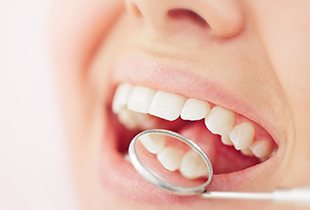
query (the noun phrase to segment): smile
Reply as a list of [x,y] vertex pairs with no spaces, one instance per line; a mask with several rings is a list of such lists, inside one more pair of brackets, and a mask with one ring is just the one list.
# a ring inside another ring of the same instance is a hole
[[[220,106],[212,105],[207,102],[192,98],[187,98],[183,96],[146,87],[140,86],[134,86],[127,83],[118,85],[113,102],[113,111],[117,115],[119,120],[126,128],[128,132],[163,127],[164,124],[169,127],[168,123],[163,121],[176,121],[179,117],[182,119],[175,127],[176,131],[189,135],[205,138],[198,142],[202,144],[205,141],[219,141],[217,138],[222,142],[223,146],[216,143],[208,143],[205,149],[209,154],[213,154],[212,162],[216,163],[219,158],[222,165],[217,167],[215,173],[225,173],[238,170],[245,168],[252,163],[256,164],[255,158],[251,158],[247,161],[239,161],[236,153],[234,151],[234,157],[230,156],[225,162],[219,154],[224,150],[230,151],[232,149],[224,147],[224,145],[232,146],[244,156],[249,157],[255,157],[261,161],[269,158],[275,148],[272,141],[263,129],[241,116]],[[177,170],[186,171],[191,165],[195,164],[195,160],[183,161],[189,157],[186,153],[183,157],[177,150],[164,147],[163,141],[154,139],[154,141],[145,145],[150,152],[157,154],[157,158],[166,169],[173,171]],[[199,122],[201,119],[206,126],[205,131]],[[192,173],[192,176],[196,177],[201,173],[197,169],[198,174]],[[187,164],[179,164],[182,162],[187,162]],[[184,121],[190,121],[193,123],[187,123]],[[216,134],[216,136],[211,135]]]
[[[130,197],[138,198],[147,202],[154,201],[159,197],[164,201],[180,201],[173,195],[169,195],[161,190],[149,184],[135,172],[132,166],[126,159],[129,144],[132,138],[142,130],[158,128],[167,129],[177,132],[198,144],[209,157],[213,165],[214,177],[209,189],[232,189],[237,186],[254,180],[254,174],[272,165],[272,160],[278,149],[278,145],[270,133],[257,122],[247,117],[234,107],[243,107],[238,103],[226,103],[231,97],[227,94],[224,100],[215,98],[215,94],[201,94],[201,90],[193,91],[202,81],[182,73],[183,86],[168,80],[155,81],[158,79],[173,75],[175,71],[165,71],[162,75],[158,67],[154,69],[144,69],[140,67],[141,63],[139,59],[130,58],[130,60],[122,60],[117,66],[114,72],[115,76],[111,84],[110,103],[106,104],[105,131],[106,135],[103,147],[103,168],[104,184],[125,193]],[[155,155],[162,166],[170,171],[180,171],[187,179],[193,179],[205,176],[206,169],[199,168],[199,160],[189,154],[182,154],[170,147],[165,146],[164,141],[156,140],[144,145],[149,152]],[[209,91],[215,90],[220,95],[226,95],[213,86]],[[124,185],[129,186],[128,190],[124,189]],[[169,66],[162,65],[168,70]],[[190,87],[186,84],[195,84]],[[126,71],[121,70],[126,66]]]

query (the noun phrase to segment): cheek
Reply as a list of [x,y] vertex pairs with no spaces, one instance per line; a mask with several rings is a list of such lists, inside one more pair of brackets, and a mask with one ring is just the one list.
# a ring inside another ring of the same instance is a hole
[[270,2],[256,1],[252,6],[252,17],[256,25],[256,28],[261,38],[274,69],[287,96],[291,101],[293,107],[298,107],[307,105],[310,106],[310,94],[306,95],[304,93],[310,93],[310,87],[309,82],[310,74],[309,70],[310,64],[310,60],[307,55],[310,53],[310,17],[308,9],[310,6],[310,1],[276,1]]
[[288,121],[292,125],[288,129],[290,132],[289,144],[287,148],[286,158],[283,161],[286,167],[295,172],[294,174],[287,174],[286,179],[287,185],[298,182],[304,182],[308,180],[300,174],[305,174],[305,171],[310,171],[310,168],[304,164],[295,164],[306,162],[310,159],[309,151],[310,145],[310,141],[306,141],[310,136],[310,131],[309,127],[310,123],[310,110],[305,107],[310,107],[310,61],[309,57],[310,53],[310,14],[308,10],[310,6],[310,1],[275,1],[271,2],[255,1],[255,5],[252,6],[252,16],[257,30],[271,62],[275,73],[283,89],[291,115]]
[[[88,113],[91,108],[92,104],[95,104],[97,99],[94,97],[94,93],[91,82],[88,81],[89,67],[99,42],[105,37],[111,26],[119,15],[122,10],[122,5],[120,0],[116,0],[112,2],[109,0],[94,0],[90,1],[86,0],[66,1],[56,0],[51,2],[51,10],[49,22],[49,28],[51,52],[53,68],[55,69],[55,74],[61,100],[63,112],[66,119],[78,119],[74,122],[67,122],[74,127],[84,126],[76,123],[77,122],[87,122],[91,120]],[[68,130],[75,130],[73,128]]]
[[73,179],[76,183],[79,199],[86,209],[95,209],[91,206],[86,206],[90,203],[96,203],[94,193],[100,192],[96,171],[97,170],[98,150],[98,140],[100,137],[97,131],[99,126],[98,120],[95,116],[101,116],[93,112],[99,112],[98,103],[98,97],[95,92],[92,82],[89,82],[89,66],[95,52],[98,44],[105,36],[122,10],[121,1],[117,0],[82,0],[68,1],[56,0],[51,2],[51,10],[49,24],[49,28],[51,52],[53,69],[55,69],[55,73],[59,94],[61,101],[62,115],[64,122],[65,130],[72,160],[72,166],[74,175]]
[[81,68],[81,66],[85,68],[85,64],[90,61],[91,57],[95,51],[98,44],[105,36],[110,27],[123,9],[121,0],[95,0],[89,1],[85,0],[67,1],[56,0],[51,3],[50,25],[51,43],[53,56],[56,58],[56,62],[74,66],[72,70],[76,72],[76,68]]

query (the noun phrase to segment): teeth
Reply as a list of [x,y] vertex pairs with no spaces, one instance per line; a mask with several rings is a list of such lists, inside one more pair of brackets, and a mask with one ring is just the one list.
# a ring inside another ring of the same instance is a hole
[[250,148],[254,155],[259,158],[265,158],[271,155],[273,148],[272,150],[272,146],[270,142],[266,140],[256,140]]
[[151,118],[151,116],[131,111],[126,109],[121,109],[118,115],[118,117],[119,121],[128,129],[133,130],[138,128],[141,129],[150,129],[154,127],[156,123],[155,120],[156,119]]
[[246,123],[242,123],[235,126],[230,133],[230,137],[233,143],[235,148],[238,150],[243,150],[249,148],[252,144],[254,139],[255,131],[254,126],[253,128],[252,124],[245,122]]
[[[184,120],[196,121],[205,118],[205,125],[212,133],[221,135],[221,142],[225,145],[233,146],[246,156],[255,156],[261,160],[265,160],[266,158],[270,157],[274,149],[271,142],[266,140],[254,140],[255,134],[255,128],[251,123],[247,122],[235,125],[235,113],[220,106],[215,106],[210,110],[210,103],[204,101],[192,98],[186,98],[180,95],[170,93],[161,91],[157,91],[151,88],[139,86],[134,86],[127,83],[122,83],[117,87],[112,105],[113,112],[117,114],[120,122],[129,130],[143,129],[151,129],[157,126],[159,122],[157,118],[150,116],[152,115],[166,120],[173,121],[180,117]],[[172,171],[177,170],[181,160],[181,153],[173,148],[165,148],[165,140],[154,136],[149,136],[149,138],[140,141],[150,153],[157,154],[157,158],[165,168]],[[193,178],[201,176],[206,169],[199,168],[202,160],[198,160],[190,152],[183,156],[180,172],[186,177]]]
[[124,84],[121,84],[117,87],[114,98],[112,106],[112,109],[114,113],[119,113],[127,104],[128,98],[132,90],[133,86],[127,83],[122,83]]
[[150,129],[155,127],[156,125],[156,120],[152,117],[149,115],[144,114],[135,112],[133,112],[133,116],[132,114],[133,119],[136,123],[139,128],[142,129]]
[[241,152],[243,155],[251,157],[254,156],[253,152],[249,149],[244,149],[246,150],[241,150]]
[[163,136],[159,135],[154,135],[150,134],[141,137],[140,141],[146,149],[147,150],[151,153],[153,154],[157,154],[163,150],[165,146],[165,138]]
[[221,136],[221,142],[225,145],[232,146],[233,144],[229,136],[229,135],[224,134],[224,135]]
[[134,114],[136,114],[126,109],[124,109],[119,112],[118,117],[119,121],[128,129],[132,130],[137,128],[138,126],[134,119]]
[[193,179],[201,177],[208,175],[208,170],[206,165],[202,159],[199,155],[192,151],[188,151],[183,157],[181,161],[180,168],[180,173],[185,177],[189,179]]
[[149,108],[149,114],[165,119],[171,121],[175,120],[180,116],[182,108],[185,102],[185,98],[179,95],[169,93],[160,91],[157,91],[157,92],[153,98]]
[[189,100],[188,98],[184,105],[181,114],[181,118],[184,120],[190,120],[192,121],[204,119],[210,109],[210,105],[206,102],[199,100],[191,98]]
[[125,154],[127,155],[124,155],[124,158],[126,161],[131,163],[131,160],[129,154]]
[[143,113],[147,113],[150,104],[156,91],[150,88],[139,86],[135,86],[132,91],[129,97],[127,107],[130,110],[137,112]]
[[182,154],[180,150],[170,147],[165,147],[157,156],[157,158],[164,168],[165,168],[170,171],[175,171],[179,168],[182,157]]
[[235,122],[235,114],[231,111],[223,108],[219,106],[215,106],[215,107],[211,109],[205,120],[205,123],[207,127],[212,133],[217,134],[222,134],[220,135],[228,134],[229,132],[232,128]]

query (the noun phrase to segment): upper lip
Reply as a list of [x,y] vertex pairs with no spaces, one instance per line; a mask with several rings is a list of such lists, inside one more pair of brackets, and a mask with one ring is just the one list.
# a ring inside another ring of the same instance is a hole
[[[220,105],[239,113],[247,117],[251,115],[251,119],[261,125],[268,132],[269,132],[280,148],[282,142],[276,135],[275,129],[269,123],[264,121],[264,117],[260,115],[259,110],[236,97],[229,90],[225,90],[220,85],[187,70],[185,64],[183,68],[176,68],[170,65],[171,62],[143,54],[130,54],[121,58],[113,70],[112,88],[121,82],[127,82],[176,93],[203,100],[208,101],[215,104]],[[227,190],[238,189],[239,184],[245,186],[247,181],[252,182],[248,177],[250,177],[258,171],[262,170],[262,165],[266,168],[271,169],[278,160],[277,155],[262,164],[251,167],[242,171],[235,172],[228,174],[215,175],[212,183],[208,189],[211,190],[215,189],[219,190],[223,189]],[[137,183],[130,181],[134,185],[138,184]],[[278,150],[277,154],[282,154]],[[225,182],[225,186],[221,184]]]

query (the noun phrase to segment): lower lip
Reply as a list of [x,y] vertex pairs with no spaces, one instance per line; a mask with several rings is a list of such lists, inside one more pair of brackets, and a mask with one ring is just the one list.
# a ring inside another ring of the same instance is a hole
[[[104,189],[108,189],[113,191],[116,194],[132,201],[138,201],[139,203],[152,204],[157,206],[174,203],[187,205],[198,200],[199,196],[186,196],[188,197],[174,195],[155,186],[149,183],[140,176],[129,162],[125,160],[123,154],[119,153],[117,148],[118,144],[115,128],[113,127],[113,123],[108,123],[109,116],[105,113],[104,119],[103,137],[104,141],[102,147],[101,165],[100,166],[101,178]],[[214,175],[213,181],[208,188],[208,190],[236,190],[241,186],[246,186],[252,180],[248,177],[255,177],[258,171],[263,170],[264,165],[271,161],[271,159],[263,163],[240,171],[226,174]]]

